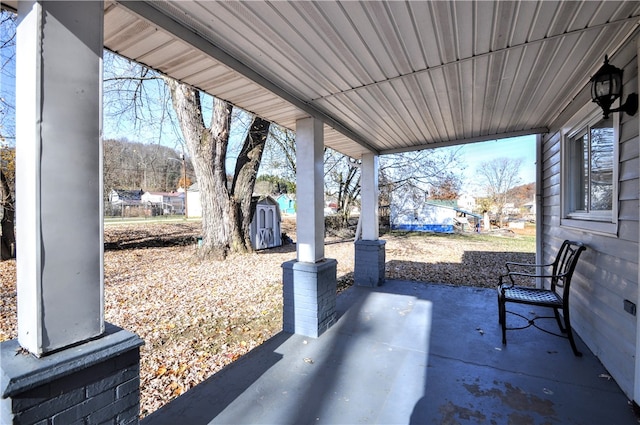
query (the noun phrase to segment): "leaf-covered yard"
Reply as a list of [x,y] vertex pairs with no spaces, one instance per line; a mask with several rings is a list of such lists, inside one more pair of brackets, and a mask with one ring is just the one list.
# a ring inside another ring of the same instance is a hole
[[[288,245],[243,256],[233,256],[224,261],[201,261],[196,258],[194,241],[199,232],[199,223],[111,225],[105,228],[105,318],[109,322],[136,333],[146,342],[141,351],[141,415],[145,416],[200,382],[280,331],[282,327],[282,263],[295,258],[295,245]],[[490,235],[469,233],[450,235],[416,234],[386,234],[386,278],[489,287],[495,286],[498,274],[506,260],[531,262],[534,258],[535,242],[532,235],[501,232]],[[15,261],[0,262],[0,341],[17,337],[16,310]],[[354,247],[352,240],[344,241],[333,237],[326,240],[325,257],[338,259],[339,292],[352,282]],[[283,228],[295,241],[295,222],[283,222]]]

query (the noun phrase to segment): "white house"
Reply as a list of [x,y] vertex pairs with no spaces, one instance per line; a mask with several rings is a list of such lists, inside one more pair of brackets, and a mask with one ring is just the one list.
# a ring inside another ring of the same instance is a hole
[[413,185],[405,185],[401,188],[396,190],[391,194],[390,213],[390,226],[392,230],[421,231],[425,232],[448,233],[453,233],[456,216],[455,202],[449,202],[431,201],[427,200],[428,194],[425,190]]
[[184,193],[176,192],[150,192],[148,191],[141,195],[141,203],[146,206],[152,207],[158,210],[158,212],[164,215],[179,214],[184,214]]
[[476,207],[476,198],[470,195],[465,193],[465,194],[460,195],[457,201],[457,206],[462,209],[468,211],[474,211]]

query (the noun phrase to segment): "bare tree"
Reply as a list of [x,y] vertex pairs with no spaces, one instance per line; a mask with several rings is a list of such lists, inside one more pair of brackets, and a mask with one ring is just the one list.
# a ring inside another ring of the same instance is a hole
[[[129,120],[135,121],[143,132],[147,126],[155,126],[155,132],[165,129],[175,130],[176,142],[185,144],[198,184],[202,207],[202,245],[198,252],[203,257],[225,258],[229,252],[245,253],[252,250],[249,231],[252,216],[251,199],[258,169],[269,129],[270,123],[243,111],[233,112],[234,108],[226,102],[204,95],[195,88],[179,82],[136,64],[113,55],[115,59],[107,61],[114,64],[111,70],[105,66],[105,84],[109,87],[104,90],[109,111]],[[148,171],[144,180],[148,185],[150,174],[160,166],[147,158],[141,157],[139,163],[143,164],[142,171]],[[230,155],[233,148],[229,145],[233,133],[245,136],[239,148]],[[227,176],[228,161],[237,152],[234,173],[229,183]],[[235,128],[231,125],[235,117],[238,121]],[[156,125],[159,121],[164,123],[162,129]],[[209,122],[205,125],[205,118],[210,116]]]
[[255,116],[237,159],[230,193],[231,205],[231,215],[236,224],[231,227],[240,231],[238,235],[231,239],[233,252],[243,252],[253,250],[250,238],[250,225],[256,206],[251,202],[257,176],[270,128],[270,122]]
[[15,141],[15,74],[16,22],[17,16],[15,13],[5,10],[0,10],[0,81],[3,81],[0,85],[0,143],[11,144]]
[[361,175],[360,170],[360,161],[349,157],[334,150],[327,148],[324,155],[325,189],[325,193],[336,201],[337,207],[337,212],[341,219],[341,226],[347,226],[353,208],[357,203],[361,191],[360,180]]
[[494,205],[496,210],[497,220],[500,226],[502,226],[503,215],[503,211],[508,201],[508,195],[510,190],[521,182],[519,176],[520,169],[523,159],[501,157],[489,161],[483,162],[477,168],[476,173],[479,177],[479,179],[484,185],[488,195]]
[[275,175],[290,182],[295,182],[296,174],[296,151],[295,132],[277,125],[272,125],[269,137],[269,142],[265,148],[263,164],[263,168],[268,174]]
[[15,82],[15,68],[16,14],[6,10],[0,10],[0,81],[4,82],[0,86],[0,230],[0,260],[6,260],[15,257]]
[[460,190],[462,183],[460,177],[453,172],[447,171],[438,179],[438,181],[431,185],[431,189],[429,195],[430,199],[449,201],[457,200],[460,194]]
[[15,257],[15,196],[15,148],[0,146],[0,260],[4,261]]
[[225,166],[231,121],[232,106],[222,100],[214,99],[214,106],[209,128],[204,123],[200,93],[192,87],[167,78],[166,82],[170,89],[172,100],[194,168],[200,192],[203,221],[203,243],[200,251],[201,255],[216,258],[225,258],[229,251],[240,253],[252,251],[249,233],[249,225],[252,217],[251,198],[259,165],[269,129],[269,123],[259,118],[255,118],[246,137],[237,161],[231,189],[227,185]]
[[381,157],[379,182],[382,203],[388,202],[391,193],[395,190],[401,190],[403,186],[409,185],[421,188],[428,193],[443,197],[451,198],[453,190],[457,195],[461,185],[461,177],[453,170],[460,170],[464,168],[460,161],[459,148],[444,148],[442,149],[432,149],[402,153]]

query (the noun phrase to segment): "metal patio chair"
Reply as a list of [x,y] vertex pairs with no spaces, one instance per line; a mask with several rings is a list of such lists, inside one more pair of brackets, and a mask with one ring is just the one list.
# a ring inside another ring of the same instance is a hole
[[[524,329],[533,326],[549,334],[568,338],[575,356],[583,355],[577,349],[573,336],[570,320],[569,305],[570,285],[572,276],[580,255],[586,248],[582,243],[565,240],[561,246],[554,261],[548,264],[527,264],[510,262],[506,263],[508,273],[501,275],[499,279],[498,294],[499,322],[502,328],[502,343],[506,345],[506,330]],[[554,316],[537,316],[533,318],[529,318],[517,313],[505,310],[508,302],[553,308]],[[551,332],[536,325],[535,320],[540,319],[555,318],[562,334]],[[527,320],[527,325],[519,327],[507,327],[506,316],[507,312]],[[534,280],[539,278],[543,280],[543,288],[535,288],[515,285],[521,279]],[[528,273],[520,271],[524,267],[535,267],[535,273]],[[562,310],[562,321],[560,315],[560,310]]]

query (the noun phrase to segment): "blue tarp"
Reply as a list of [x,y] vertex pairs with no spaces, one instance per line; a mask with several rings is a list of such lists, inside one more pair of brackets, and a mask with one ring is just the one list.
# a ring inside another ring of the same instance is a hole
[[454,226],[445,224],[392,224],[392,230],[415,231],[422,232],[445,233],[454,233]]

